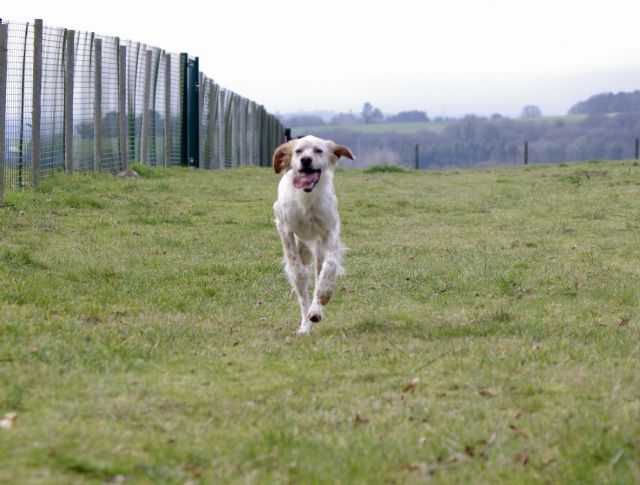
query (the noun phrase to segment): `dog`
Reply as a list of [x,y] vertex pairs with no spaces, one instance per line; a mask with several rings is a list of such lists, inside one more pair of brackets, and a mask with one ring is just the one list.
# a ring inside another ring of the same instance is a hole
[[[297,335],[309,335],[313,324],[323,320],[323,309],[334,293],[336,277],[344,272],[341,262],[345,249],[340,240],[340,221],[338,211],[338,203],[334,187],[334,169],[342,156],[355,161],[353,153],[345,146],[313,136],[306,136],[283,143],[275,151],[272,159],[274,172],[283,174],[278,185],[277,199],[273,206],[276,227],[283,247],[285,271],[293,289],[297,295],[301,311],[301,323]],[[312,302],[309,298],[309,281],[313,264],[315,271],[315,285]]]

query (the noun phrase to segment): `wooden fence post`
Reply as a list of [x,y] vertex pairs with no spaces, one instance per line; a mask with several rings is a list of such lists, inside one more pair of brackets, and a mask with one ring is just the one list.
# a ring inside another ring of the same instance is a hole
[[2,204],[5,186],[5,134],[6,112],[6,93],[7,77],[8,55],[8,24],[0,24],[0,205]]
[[225,169],[226,161],[226,112],[225,100],[226,94],[226,90],[221,89],[219,95],[219,127],[220,125],[219,133],[220,137],[219,152],[219,169]]
[[142,164],[149,165],[149,153],[150,111],[149,107],[150,103],[151,83],[152,50],[145,50],[145,67],[143,93],[142,119],[141,134],[141,152],[140,161]]
[[165,54],[165,102],[164,125],[164,166],[169,168],[172,164],[171,132],[172,127],[171,126],[171,54]]
[[528,141],[525,141],[524,144],[524,165],[528,165],[529,157],[529,150]]
[[102,141],[102,39],[95,39],[94,51],[95,49],[94,62],[94,172],[100,172],[102,168],[102,159],[101,155]]
[[32,113],[32,182],[35,187],[39,186],[40,182],[41,158],[41,103],[42,81],[42,52],[43,30],[43,23],[42,19],[36,19],[34,23],[33,70]]
[[126,121],[126,64],[127,50],[126,46],[121,46],[118,40],[118,85],[119,126],[119,138],[121,165],[122,165],[121,169],[125,171],[128,167],[127,154],[127,136],[126,129],[127,125]]
[[240,103],[240,149],[239,153],[240,163],[243,166],[248,164],[247,161],[247,120],[248,100],[245,98],[241,98]]
[[637,161],[640,157],[640,138],[636,137],[635,142],[635,158]]
[[236,94],[232,94],[230,101],[231,103],[230,111],[231,119],[231,154],[232,168],[237,168],[238,164],[238,135],[239,131],[238,114],[238,97]]
[[207,131],[204,128],[204,105],[206,82],[206,78],[202,72],[199,72],[198,87],[198,135],[199,141],[198,145],[199,149],[198,158],[198,168],[203,169],[205,168],[205,147]]
[[217,109],[217,85],[211,80],[209,80],[209,128],[210,148],[210,168],[214,170],[215,164],[216,131]]
[[248,134],[248,161],[250,165],[255,165],[255,140],[256,136],[255,131],[256,131],[255,114],[255,103],[252,101],[248,101],[248,122],[247,126]]
[[419,163],[419,144],[415,144],[414,151],[414,167],[417,171],[420,168]]
[[73,152],[73,114],[74,92],[74,67],[75,69],[74,49],[75,31],[67,29],[65,38],[66,46],[65,80],[64,87],[64,104],[65,160],[65,170],[70,173],[74,171]]

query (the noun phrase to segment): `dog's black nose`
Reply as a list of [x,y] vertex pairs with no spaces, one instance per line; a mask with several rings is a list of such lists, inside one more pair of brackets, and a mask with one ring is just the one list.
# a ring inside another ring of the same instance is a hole
[[301,160],[302,168],[305,169],[310,169],[313,161],[311,157],[302,157]]

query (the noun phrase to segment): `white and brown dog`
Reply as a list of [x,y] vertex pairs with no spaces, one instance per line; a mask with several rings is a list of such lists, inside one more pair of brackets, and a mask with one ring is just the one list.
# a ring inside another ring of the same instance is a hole
[[[297,333],[304,336],[310,333],[313,323],[323,319],[323,306],[327,304],[334,293],[336,277],[343,272],[341,261],[345,249],[340,240],[340,224],[337,201],[333,181],[335,167],[342,156],[355,160],[354,154],[346,147],[311,135],[282,144],[273,153],[273,166],[276,173],[284,172],[278,186],[278,198],[274,205],[275,223],[283,245],[285,269],[292,286],[297,294],[301,312],[301,323]],[[309,299],[309,282],[312,262],[315,267],[315,285],[312,302]]]

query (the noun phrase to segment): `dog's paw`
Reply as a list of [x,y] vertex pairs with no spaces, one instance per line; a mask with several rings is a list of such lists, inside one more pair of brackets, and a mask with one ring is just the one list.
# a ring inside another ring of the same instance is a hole
[[323,311],[322,306],[316,303],[312,304],[307,314],[307,318],[308,317],[310,321],[316,323],[321,321],[323,317]]

